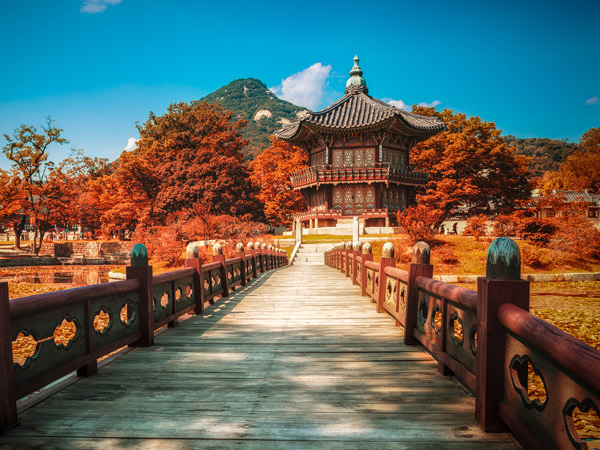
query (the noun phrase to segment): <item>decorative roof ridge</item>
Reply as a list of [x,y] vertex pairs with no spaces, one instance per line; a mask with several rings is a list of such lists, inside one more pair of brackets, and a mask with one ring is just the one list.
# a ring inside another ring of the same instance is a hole
[[345,94],[344,96],[337,100],[333,103],[326,107],[322,110],[317,112],[309,111],[309,115],[306,116],[308,117],[312,117],[322,115],[327,113],[334,109],[338,106],[346,102],[352,98],[353,94]]

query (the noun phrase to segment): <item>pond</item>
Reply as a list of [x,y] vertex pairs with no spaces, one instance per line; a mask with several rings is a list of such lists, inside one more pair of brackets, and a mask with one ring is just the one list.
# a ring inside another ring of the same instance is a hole
[[0,271],[0,282],[35,284],[58,284],[64,287],[71,287],[91,285],[110,281],[107,274],[113,267],[102,266],[30,266],[21,268],[7,269]]

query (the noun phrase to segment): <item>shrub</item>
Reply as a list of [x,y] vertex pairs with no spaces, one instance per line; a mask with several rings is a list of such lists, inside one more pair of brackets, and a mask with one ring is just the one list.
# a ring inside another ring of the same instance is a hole
[[439,222],[441,215],[441,211],[429,208],[421,205],[413,206],[397,213],[398,224],[405,229],[409,237],[410,243],[413,244],[419,241],[424,241],[430,243],[434,240],[435,233],[434,229]]
[[483,215],[478,215],[468,219],[465,227],[463,231],[462,230],[462,235],[472,236],[474,237],[477,242],[481,236],[487,236],[487,226],[488,218]]
[[454,265],[458,263],[458,260],[451,246],[447,245],[440,246],[435,248],[435,254],[440,260],[443,264]]

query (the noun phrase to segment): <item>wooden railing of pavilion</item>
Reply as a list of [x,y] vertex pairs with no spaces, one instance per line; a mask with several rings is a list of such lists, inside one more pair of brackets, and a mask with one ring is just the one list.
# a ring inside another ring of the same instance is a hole
[[427,183],[428,177],[428,173],[400,165],[393,164],[388,162],[382,162],[378,163],[353,164],[341,165],[327,165],[311,166],[291,174],[292,188],[297,189],[323,183],[354,182],[366,182],[379,181],[383,182],[396,181],[404,184],[417,185],[422,185]]
[[[414,248],[412,260],[406,271],[395,267],[394,244],[385,243],[380,261],[374,263],[370,243],[339,244],[325,254],[325,263],[343,272],[371,298],[379,312],[386,312],[405,328],[404,342],[409,345],[419,343],[426,347],[438,362],[439,372],[444,375],[453,374],[475,393],[476,401],[476,420],[485,431],[500,431],[510,429],[527,449],[588,449],[587,440],[579,436],[576,421],[577,414],[594,411],[600,417],[600,352],[557,328],[529,313],[529,282],[520,279],[520,256],[518,246],[509,238],[498,238],[489,246],[486,276],[478,278],[477,291],[434,280],[429,246],[421,241]],[[528,388],[534,375],[545,390],[545,397],[530,395]]]
[[[174,327],[181,316],[192,311],[199,315],[219,297],[225,297],[238,286],[244,286],[261,273],[288,265],[288,257],[286,251],[258,243],[248,243],[245,251],[242,243],[237,244],[235,258],[225,259],[220,243],[214,246],[213,262],[206,264],[199,258],[197,245],[189,245],[184,269],[153,275],[153,267],[148,265],[148,255],[145,247],[139,243],[131,250],[131,266],[126,268],[127,280],[99,284],[9,300],[8,283],[0,283],[0,434],[17,424],[17,400],[49,384],[74,371],[82,377],[96,373],[98,359],[124,346],[151,346],[154,341],[154,332],[163,326]],[[20,364],[15,361],[12,348],[20,336],[32,341],[30,355]],[[55,330],[62,325],[70,326],[72,332],[69,341],[56,343]],[[110,318],[103,328],[96,327],[96,321],[102,316]]]

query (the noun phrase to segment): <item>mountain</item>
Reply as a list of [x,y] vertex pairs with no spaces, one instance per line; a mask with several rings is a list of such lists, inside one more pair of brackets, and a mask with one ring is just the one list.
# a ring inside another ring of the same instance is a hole
[[277,98],[262,81],[253,78],[235,80],[201,99],[211,103],[219,103],[226,109],[235,113],[234,120],[242,119],[247,121],[247,125],[240,132],[242,136],[250,141],[244,152],[245,159],[251,160],[270,145],[269,136],[283,125],[296,120],[296,114],[305,109],[288,102]]
[[568,156],[576,150],[577,144],[568,142],[565,140],[561,140],[545,138],[519,138],[510,135],[502,137],[508,145],[516,148],[516,153],[525,156],[531,157],[529,167],[530,177],[534,179],[541,177],[545,171],[555,171]]

